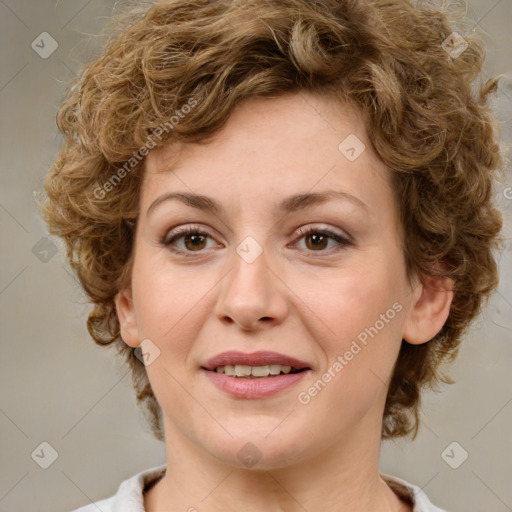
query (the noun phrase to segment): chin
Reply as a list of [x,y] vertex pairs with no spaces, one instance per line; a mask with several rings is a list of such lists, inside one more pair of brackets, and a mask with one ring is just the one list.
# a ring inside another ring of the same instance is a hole
[[226,424],[227,429],[234,437],[224,436],[220,439],[209,438],[211,446],[205,447],[210,454],[227,465],[255,471],[277,469],[287,467],[305,457],[306,446],[303,440],[311,438],[308,432],[292,434],[291,430],[280,431],[281,427],[275,427],[280,423],[274,421],[268,429],[270,422],[264,422],[258,429],[251,425],[245,424],[246,428],[241,425],[236,430]]

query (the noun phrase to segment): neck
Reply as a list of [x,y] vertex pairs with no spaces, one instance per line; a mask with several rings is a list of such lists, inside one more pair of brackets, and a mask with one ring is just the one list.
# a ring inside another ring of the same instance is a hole
[[251,469],[237,467],[221,461],[198,447],[170,425],[166,423],[167,470],[165,475],[145,496],[145,508],[147,512],[165,512],[175,510],[210,512],[240,509],[250,512],[302,512],[306,510],[321,510],[325,512],[410,512],[411,508],[401,501],[380,477],[378,468],[380,448],[380,426],[377,424],[379,434],[373,442],[360,433],[368,433],[365,429],[339,440],[327,449],[312,456],[301,458],[286,466],[272,467],[268,464],[261,469],[256,469],[259,465]]

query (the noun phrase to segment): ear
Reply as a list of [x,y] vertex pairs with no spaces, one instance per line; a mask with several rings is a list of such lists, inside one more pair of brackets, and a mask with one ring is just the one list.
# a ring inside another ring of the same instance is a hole
[[444,325],[449,315],[451,305],[453,298],[453,280],[449,278],[444,278],[429,276],[425,278],[425,284],[420,283],[414,291],[414,297],[411,309],[404,325],[404,330],[401,337],[410,344],[422,344],[428,342],[438,334]]
[[124,342],[134,349],[140,345],[140,341],[138,329],[135,309],[133,301],[131,288],[127,287],[119,291],[115,298],[115,303],[121,331],[121,336]]

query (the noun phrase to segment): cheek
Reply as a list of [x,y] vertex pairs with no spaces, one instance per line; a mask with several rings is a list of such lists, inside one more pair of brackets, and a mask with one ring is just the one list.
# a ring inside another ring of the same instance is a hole
[[187,320],[188,315],[193,314],[195,307],[201,300],[208,288],[205,279],[199,280],[193,270],[192,266],[180,268],[172,265],[166,256],[165,249],[157,251],[141,250],[139,259],[135,261],[133,272],[133,289],[138,313],[138,321],[139,327],[147,337],[152,335],[158,338],[164,338],[173,330],[191,322]]
[[[329,329],[323,328],[322,332],[327,334],[314,338],[325,356],[324,367],[320,368],[311,387],[298,390],[303,393],[297,399],[308,409],[307,413],[313,423],[311,428],[331,428],[333,435],[360,421],[376,402],[384,399],[387,387],[401,344],[401,328],[404,311],[396,283],[382,266],[375,265],[362,268],[323,285],[323,294],[326,298],[323,308],[317,309],[320,320],[315,320],[317,327],[326,324]],[[328,410],[329,421],[324,419]]]
[[[314,311],[318,311],[314,321],[315,325],[310,326],[311,332],[316,332],[315,338],[325,357],[323,372],[320,377],[323,382],[327,381],[325,399],[329,402],[337,403],[344,409],[364,409],[380,395],[386,382],[391,376],[401,343],[401,332],[405,308],[401,302],[402,277],[399,266],[392,263],[392,258],[370,258],[368,254],[368,261],[359,260],[357,265],[350,266],[350,271],[340,272],[337,277],[323,282],[315,288],[309,287],[310,295],[305,301],[314,301],[317,295],[324,297],[324,304],[315,304]],[[355,418],[358,413],[354,410]]]
[[154,366],[147,368],[150,379],[157,376],[158,367],[165,368],[174,374],[180,374],[195,370],[190,354],[193,350],[195,342],[201,337],[201,330],[212,315],[215,307],[215,291],[224,273],[203,268],[200,273],[194,265],[186,266],[172,265],[164,250],[153,253],[141,251],[141,258],[135,262],[133,277],[133,290],[136,302],[137,323],[141,339],[149,338],[159,347],[161,354]]
[[[390,332],[391,323],[395,324],[393,333],[398,332],[396,319],[401,315],[396,315],[398,308],[393,309],[393,304],[401,299],[401,276],[391,263],[382,258],[370,258],[369,254],[364,258],[359,258],[356,264],[325,274],[325,276],[307,278],[296,275],[297,294],[306,305],[316,314],[312,316],[316,325],[315,332],[325,333],[325,340],[332,340],[332,346],[342,349],[366,329],[378,322],[377,329]],[[384,320],[380,319],[384,314]]]

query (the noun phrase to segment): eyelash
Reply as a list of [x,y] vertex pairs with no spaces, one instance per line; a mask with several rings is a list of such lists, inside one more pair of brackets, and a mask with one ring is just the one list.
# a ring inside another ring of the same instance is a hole
[[[205,236],[213,238],[208,232],[196,226],[191,225],[183,228],[179,228],[175,232],[170,234],[168,233],[162,242],[164,246],[169,248],[174,253],[188,257],[194,257],[196,251],[184,251],[180,249],[176,249],[173,245],[175,241],[187,235],[194,234]],[[310,234],[320,234],[334,240],[340,244],[335,252],[337,252],[353,245],[353,242],[338,234],[326,228],[320,228],[311,227],[307,228],[299,228],[298,232],[300,236],[299,240]],[[329,250],[322,250],[320,251],[307,251],[314,253],[314,252],[325,253]],[[197,251],[198,254],[205,251]]]

